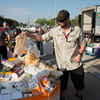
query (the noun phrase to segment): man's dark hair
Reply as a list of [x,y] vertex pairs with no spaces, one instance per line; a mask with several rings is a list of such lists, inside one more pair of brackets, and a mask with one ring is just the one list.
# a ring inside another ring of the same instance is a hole
[[13,25],[9,24],[7,26],[11,27]]

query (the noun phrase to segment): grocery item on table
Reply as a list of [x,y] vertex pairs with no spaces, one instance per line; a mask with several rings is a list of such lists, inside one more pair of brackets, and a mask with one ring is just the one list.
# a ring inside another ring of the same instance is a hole
[[39,67],[35,67],[35,65],[33,64],[29,65],[25,70],[25,72],[33,75],[38,75],[36,76],[40,78],[45,75],[48,77],[51,73],[51,70],[45,69],[43,69]]
[[25,98],[30,97],[34,96],[33,95],[32,93],[24,93],[23,95]]
[[13,81],[13,84],[17,90],[22,92],[23,93],[31,92],[31,91],[27,82],[25,79],[18,79],[17,81]]
[[11,80],[11,78],[12,72],[0,72],[0,82],[7,82]]
[[51,75],[49,76],[51,76],[56,79],[57,79],[64,74],[63,73],[63,72],[55,69],[51,67],[46,65],[45,62],[43,62],[43,61],[39,63],[39,67],[43,69],[46,69],[51,70]]
[[40,78],[40,83],[41,81],[42,85],[48,88],[50,88],[50,82],[48,78],[46,78],[48,77],[44,75],[44,76]]
[[35,96],[43,94],[41,90],[41,88],[39,84],[40,83],[37,83],[35,79],[33,79],[29,81],[29,88],[30,88],[33,95]]
[[15,64],[14,64],[11,62],[5,59],[3,60],[2,60],[1,64],[2,64],[7,67],[13,68]]
[[34,55],[36,54],[33,53],[31,54],[26,56],[25,61],[25,65],[27,68],[30,64],[34,63],[32,64],[35,64],[36,67],[39,67],[39,58]]
[[1,72],[7,72],[11,71],[11,68],[10,67],[6,67],[4,68],[3,68]]
[[23,74],[24,72],[23,68],[20,68],[20,66],[17,70],[12,73],[12,78],[16,80],[19,76]]

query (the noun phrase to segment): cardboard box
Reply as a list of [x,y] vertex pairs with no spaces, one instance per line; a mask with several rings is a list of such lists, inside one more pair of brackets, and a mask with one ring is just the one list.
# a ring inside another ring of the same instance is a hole
[[87,52],[94,53],[94,47],[86,47]]
[[49,93],[38,96],[26,98],[18,99],[19,100],[60,100],[60,84],[62,83],[60,83],[53,89],[54,90]]

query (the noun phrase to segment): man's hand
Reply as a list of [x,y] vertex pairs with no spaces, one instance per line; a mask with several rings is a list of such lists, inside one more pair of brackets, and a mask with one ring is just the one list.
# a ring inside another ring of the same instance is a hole
[[81,55],[79,53],[74,59],[75,64],[76,63],[79,63],[81,60]]

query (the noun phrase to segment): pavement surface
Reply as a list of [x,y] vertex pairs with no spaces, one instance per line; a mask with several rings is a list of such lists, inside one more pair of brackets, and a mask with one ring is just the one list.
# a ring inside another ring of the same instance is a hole
[[[82,95],[84,99],[82,100],[100,100],[100,58],[98,58],[98,59],[93,56],[85,55],[84,53],[82,60],[84,66],[85,76],[85,87],[82,91]],[[73,85],[73,83],[72,83],[70,78],[69,77],[68,87],[66,91],[65,92],[65,99],[68,100],[78,100],[75,96],[76,91]],[[43,59],[46,61],[50,61],[54,68],[55,66],[56,68],[56,59],[54,54],[52,55],[43,55]]]

